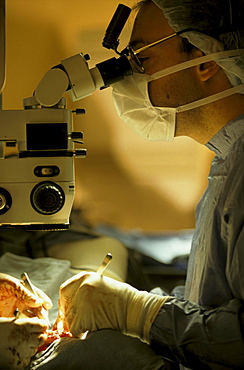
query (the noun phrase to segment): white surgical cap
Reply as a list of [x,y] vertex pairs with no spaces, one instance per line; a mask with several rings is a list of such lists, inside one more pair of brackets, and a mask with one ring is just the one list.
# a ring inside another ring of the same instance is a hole
[[[189,42],[205,53],[206,55],[225,50],[244,49],[244,0],[153,0],[154,3],[163,10],[165,16],[175,32],[180,32],[180,36],[187,38]],[[233,57],[222,58],[216,61],[225,71],[232,85],[236,86],[244,82],[244,54],[242,50],[242,55]]]

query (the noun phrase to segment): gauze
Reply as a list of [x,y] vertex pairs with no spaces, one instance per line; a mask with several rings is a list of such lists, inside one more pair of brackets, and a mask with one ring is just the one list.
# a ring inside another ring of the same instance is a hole
[[173,141],[175,132],[176,118],[176,113],[186,111],[216,101],[244,90],[244,84],[237,86],[205,98],[175,108],[167,107],[158,107],[152,105],[148,92],[148,84],[149,82],[171,74],[209,61],[218,59],[223,57],[239,55],[244,52],[243,48],[238,50],[224,51],[190,60],[162,70],[151,75],[136,73],[130,76],[126,76],[122,81],[118,82],[113,85],[113,98],[115,107],[120,118],[136,132],[144,138],[149,140],[166,141]]

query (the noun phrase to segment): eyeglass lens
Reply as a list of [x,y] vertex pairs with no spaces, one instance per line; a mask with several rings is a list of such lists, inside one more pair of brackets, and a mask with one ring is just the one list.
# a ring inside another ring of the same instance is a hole
[[167,40],[177,35],[177,33],[174,33],[164,38],[150,44],[146,45],[143,47],[136,50],[133,49],[130,45],[126,47],[126,49],[121,53],[128,55],[129,59],[140,73],[144,73],[145,71],[145,69],[142,64],[140,60],[137,55],[138,54],[141,52],[142,52]]

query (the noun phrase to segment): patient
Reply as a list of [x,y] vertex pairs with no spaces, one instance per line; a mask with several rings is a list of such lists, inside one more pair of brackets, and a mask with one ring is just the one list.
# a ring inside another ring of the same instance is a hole
[[[127,260],[127,252],[125,247],[117,241],[106,237],[100,237],[80,228],[80,218],[77,226],[75,222],[71,226],[71,230],[64,233],[41,233],[27,232],[22,229],[1,230],[0,237],[0,255],[11,257],[10,253],[15,255],[14,263],[6,269],[6,257],[1,265],[6,274],[0,274],[0,336],[1,340],[0,357],[0,369],[51,370],[83,370],[108,370],[108,361],[110,370],[142,370],[146,362],[149,370],[166,369],[163,360],[153,352],[149,346],[138,339],[126,336],[114,330],[103,330],[90,333],[84,341],[78,338],[62,338],[49,345],[44,352],[37,353],[38,349],[47,343],[48,328],[46,322],[36,317],[15,317],[14,313],[17,307],[21,311],[29,310],[35,313],[35,309],[43,305],[48,311],[51,307],[50,299],[41,291],[37,289],[40,300],[36,300],[29,291],[24,288],[20,281],[9,275],[19,276],[19,271],[16,271],[19,256],[23,259],[27,258],[33,261],[39,258],[49,261],[51,257],[58,261],[69,260],[74,269],[73,273],[78,273],[81,266],[92,270],[96,270],[107,252],[111,252],[114,258],[110,268],[105,273],[121,281],[125,279]],[[53,301],[53,306],[57,305],[57,299],[50,295]],[[34,265],[31,261],[31,271],[33,272]],[[62,279],[58,284],[64,283]],[[43,285],[38,285],[41,289]]]

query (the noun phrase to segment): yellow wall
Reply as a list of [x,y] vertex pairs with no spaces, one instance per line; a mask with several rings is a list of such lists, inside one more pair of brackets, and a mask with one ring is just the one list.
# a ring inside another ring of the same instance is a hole
[[[87,110],[86,116],[74,117],[76,129],[84,132],[85,146],[88,150],[87,159],[76,159],[76,192],[75,207],[81,207],[90,222],[94,224],[105,223],[128,229],[139,228],[146,230],[174,230],[194,227],[194,212],[195,206],[206,186],[206,179],[212,154],[204,147],[187,138],[178,138],[172,143],[162,143],[148,142],[138,136],[118,118],[112,103],[111,88],[97,93],[74,104],[68,99],[68,108],[81,107]],[[7,26],[7,78],[3,97],[4,109],[21,109],[23,98],[31,96],[36,86],[46,71],[63,59],[80,52],[89,53],[91,57],[90,66],[114,56],[112,52],[102,48],[101,44],[105,30],[118,4],[118,0],[49,0],[7,0],[6,22]],[[127,27],[121,41],[125,45],[128,39],[129,27]],[[126,5],[133,5],[134,0],[128,0]]]

